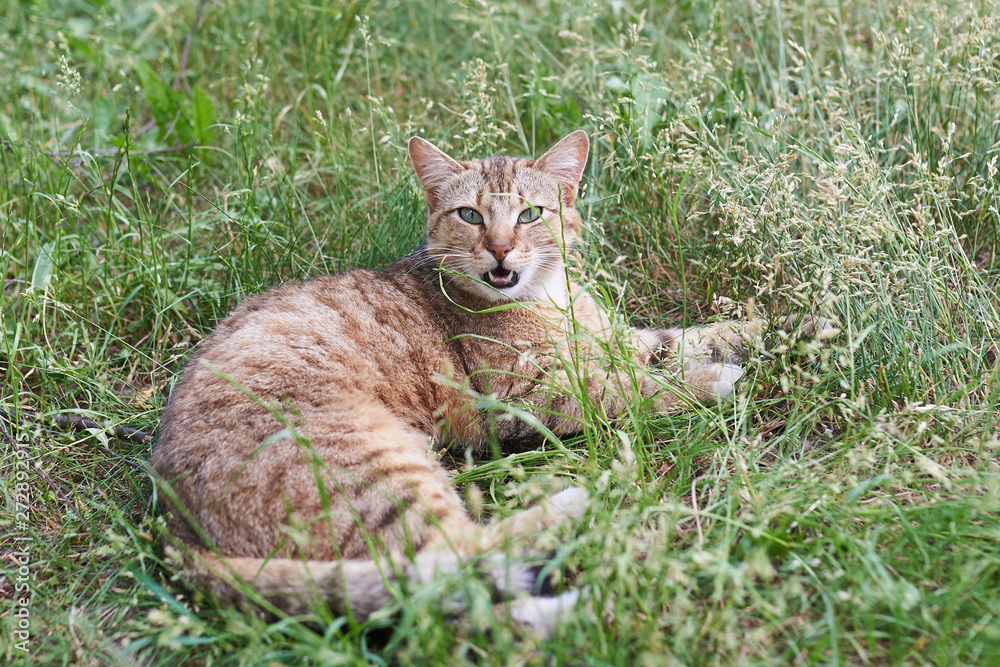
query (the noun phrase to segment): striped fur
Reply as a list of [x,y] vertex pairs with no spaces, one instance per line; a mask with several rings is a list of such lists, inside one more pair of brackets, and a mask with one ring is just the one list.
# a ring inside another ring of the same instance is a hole
[[[533,590],[533,574],[505,557],[490,556],[499,545],[583,514],[587,494],[573,488],[488,530],[473,522],[433,451],[444,443],[484,448],[493,436],[506,448],[522,447],[539,438],[534,425],[477,408],[475,395],[489,395],[520,408],[557,435],[578,431],[583,411],[570,393],[569,356],[586,369],[588,392],[612,415],[631,399],[632,376],[616,375],[601,357],[604,343],[617,336],[642,364],[685,350],[685,383],[664,391],[665,378],[651,373],[639,379],[639,391],[665,410],[693,397],[712,399],[730,392],[740,372],[732,357],[743,337],[760,332],[731,324],[691,331],[615,330],[611,319],[588,293],[567,279],[564,258],[580,231],[580,216],[574,205],[589,146],[585,132],[571,133],[537,161],[500,157],[459,163],[419,137],[410,141],[410,154],[429,204],[427,246],[381,271],[360,270],[288,284],[247,300],[222,321],[188,364],[164,414],[151,465],[160,478],[170,537],[190,581],[226,602],[239,603],[249,597],[290,614],[320,603],[362,619],[386,603],[399,577],[419,582],[466,559],[487,558],[489,575],[508,582],[504,595]],[[577,594],[555,600],[521,603],[515,616],[551,630],[556,609],[573,605]],[[529,302],[506,310],[489,308],[508,301]]]

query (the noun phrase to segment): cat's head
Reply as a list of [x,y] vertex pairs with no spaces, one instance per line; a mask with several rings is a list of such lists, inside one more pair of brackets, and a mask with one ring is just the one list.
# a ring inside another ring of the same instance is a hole
[[494,302],[510,300],[529,301],[550,298],[558,302],[566,297],[564,254],[577,238],[581,220],[575,206],[579,182],[587,160],[590,140],[581,129],[566,136],[537,160],[503,157],[464,161],[455,160],[426,140],[415,136],[409,143],[409,154],[424,190],[429,209],[427,244],[428,251],[449,274],[449,283]]

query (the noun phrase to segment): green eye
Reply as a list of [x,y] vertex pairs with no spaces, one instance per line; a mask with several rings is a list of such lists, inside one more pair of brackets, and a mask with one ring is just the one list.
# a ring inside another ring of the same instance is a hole
[[458,208],[458,213],[462,220],[470,224],[477,225],[481,225],[484,221],[482,215],[477,211],[471,208]]
[[524,224],[533,222],[539,219],[540,208],[535,207],[524,210],[519,216],[518,219],[518,224]]

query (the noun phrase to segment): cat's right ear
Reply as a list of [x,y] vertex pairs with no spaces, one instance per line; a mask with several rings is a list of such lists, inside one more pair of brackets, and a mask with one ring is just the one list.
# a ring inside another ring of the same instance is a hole
[[583,130],[577,130],[564,137],[551,148],[541,157],[534,162],[533,167],[550,175],[563,185],[562,195],[564,204],[569,207],[574,207],[579,183],[582,176],[587,160],[589,149],[589,141],[587,133]]
[[438,206],[444,186],[456,175],[462,172],[464,168],[461,164],[423,138],[414,136],[409,140],[408,147],[409,154],[419,180],[424,190],[429,210],[433,210]]

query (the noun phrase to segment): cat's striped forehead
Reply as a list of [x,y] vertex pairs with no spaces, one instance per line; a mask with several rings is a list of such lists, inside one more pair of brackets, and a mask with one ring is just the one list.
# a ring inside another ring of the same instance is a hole
[[500,156],[465,163],[469,169],[473,170],[481,176],[483,185],[494,192],[515,193],[515,175],[519,173],[530,164],[529,160]]
[[526,201],[541,206],[554,194],[555,183],[546,183],[544,175],[531,168],[533,161],[529,159],[502,156],[485,159],[460,162],[464,169],[442,194],[439,211],[465,206],[491,209],[494,214],[504,214],[523,211]]

